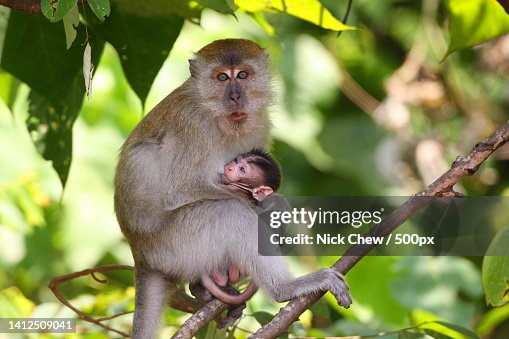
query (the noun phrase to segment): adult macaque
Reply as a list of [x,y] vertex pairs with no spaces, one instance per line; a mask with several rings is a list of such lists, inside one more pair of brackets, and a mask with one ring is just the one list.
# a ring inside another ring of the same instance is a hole
[[341,305],[348,307],[351,301],[343,275],[329,267],[296,279],[291,276],[284,258],[258,256],[257,231],[257,215],[248,204],[223,188],[218,178],[225,164],[231,159],[254,148],[267,148],[270,125],[266,108],[270,102],[270,78],[267,67],[268,55],[257,43],[242,39],[226,39],[214,42],[202,48],[190,62],[190,78],[149,112],[130,134],[121,150],[115,181],[115,210],[121,229],[128,241],[134,257],[136,293],[132,338],[154,338],[169,282],[199,282],[201,277],[214,271],[227,272],[229,267],[236,266],[275,301],[286,301],[303,294],[329,290]]

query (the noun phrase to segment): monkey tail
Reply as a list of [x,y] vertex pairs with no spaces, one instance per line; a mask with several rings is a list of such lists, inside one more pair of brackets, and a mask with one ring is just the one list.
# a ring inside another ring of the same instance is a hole
[[251,298],[256,292],[258,290],[258,286],[251,280],[245,291],[238,295],[232,295],[227,293],[220,288],[211,278],[208,274],[202,274],[201,281],[204,287],[216,298],[226,303],[236,305],[241,304],[245,302]]

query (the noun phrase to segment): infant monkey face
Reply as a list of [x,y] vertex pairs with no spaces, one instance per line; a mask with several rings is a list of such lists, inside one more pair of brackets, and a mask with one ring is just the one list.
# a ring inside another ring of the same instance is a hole
[[253,181],[261,176],[259,169],[252,163],[248,162],[245,158],[241,157],[237,157],[231,162],[227,164],[224,168],[224,176],[228,182],[246,182],[246,180]]

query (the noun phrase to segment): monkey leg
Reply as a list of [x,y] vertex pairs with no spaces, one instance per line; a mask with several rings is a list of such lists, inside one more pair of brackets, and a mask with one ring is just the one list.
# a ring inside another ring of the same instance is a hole
[[[215,319],[217,323],[218,328],[222,328],[226,327],[241,317],[244,309],[246,308],[246,303],[242,303],[237,305],[229,305],[226,316],[224,317],[219,316]],[[191,283],[189,286],[191,293],[202,302],[208,302],[213,299],[213,295],[200,283]],[[223,293],[229,293],[234,295],[238,295],[239,293],[236,289],[230,286],[223,287],[228,291]]]
[[[302,295],[320,292],[330,291],[336,299],[339,305],[348,308],[352,302],[348,287],[342,274],[331,268],[324,268],[319,270],[297,278],[293,278],[286,273],[279,271],[283,274],[278,274],[272,271],[271,279],[264,279],[264,276],[260,276],[259,284],[273,299],[279,302],[287,301]],[[280,260],[283,261],[283,257],[266,257],[260,256],[257,262],[258,266],[257,269],[264,272],[271,267],[286,267],[276,262]]]
[[136,291],[135,298],[135,308],[133,326],[131,337],[133,339],[155,338],[158,328],[160,316],[164,303],[168,287],[168,283],[161,274],[152,270],[143,268],[138,266],[135,266],[135,287]]

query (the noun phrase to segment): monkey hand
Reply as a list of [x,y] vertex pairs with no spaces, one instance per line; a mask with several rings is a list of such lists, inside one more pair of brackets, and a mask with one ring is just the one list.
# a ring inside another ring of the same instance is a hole
[[325,282],[327,290],[333,294],[337,301],[339,305],[345,308],[349,308],[352,302],[348,286],[343,275],[339,272],[331,268],[324,268],[316,272],[322,276],[324,282]]

